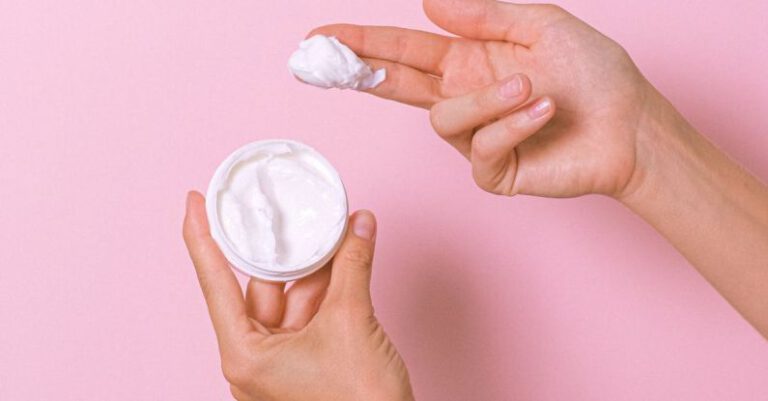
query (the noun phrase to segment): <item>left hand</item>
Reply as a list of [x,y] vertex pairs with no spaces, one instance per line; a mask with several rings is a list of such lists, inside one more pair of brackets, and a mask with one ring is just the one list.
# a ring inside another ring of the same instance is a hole
[[356,400],[412,400],[413,396],[405,364],[374,315],[369,289],[376,227],[374,216],[369,212],[357,212],[351,218],[349,231],[332,263],[313,274],[297,281],[285,291],[285,284],[250,279],[244,299],[240,286],[227,261],[210,235],[202,195],[195,192],[188,194],[186,217],[184,223],[184,238],[196,270],[218,340],[223,373],[231,386],[231,392],[237,400],[279,401]]

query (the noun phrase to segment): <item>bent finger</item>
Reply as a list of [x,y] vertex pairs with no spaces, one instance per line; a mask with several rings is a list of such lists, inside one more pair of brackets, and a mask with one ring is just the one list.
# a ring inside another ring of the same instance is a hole
[[268,328],[277,327],[282,319],[285,303],[285,292],[284,294],[285,283],[281,282],[270,282],[251,277],[246,290],[246,307],[249,316]]
[[430,110],[430,120],[435,131],[443,138],[451,137],[473,129],[501,116],[525,104],[531,95],[531,84],[529,78],[522,74],[516,74],[465,95],[447,99],[435,104]]
[[515,195],[518,191],[516,179],[517,169],[517,156],[515,150],[516,146],[542,128],[555,114],[554,102],[547,96],[530,105],[478,130],[472,139],[471,158],[474,180],[480,188],[492,193],[508,195]]
[[326,266],[309,276],[296,281],[286,292],[286,301],[284,317],[280,326],[282,328],[294,330],[299,330],[306,326],[315,314],[324,296],[330,281],[331,271],[331,266]]

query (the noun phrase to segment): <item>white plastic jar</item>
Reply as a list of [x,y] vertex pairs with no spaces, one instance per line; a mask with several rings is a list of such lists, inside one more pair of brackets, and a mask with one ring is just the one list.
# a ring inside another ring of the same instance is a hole
[[322,155],[307,145],[289,140],[267,140],[250,143],[234,151],[218,167],[209,185],[206,202],[206,210],[212,235],[233,267],[248,275],[270,281],[290,281],[309,275],[327,263],[339,247],[347,228],[348,204],[345,190],[339,174]]

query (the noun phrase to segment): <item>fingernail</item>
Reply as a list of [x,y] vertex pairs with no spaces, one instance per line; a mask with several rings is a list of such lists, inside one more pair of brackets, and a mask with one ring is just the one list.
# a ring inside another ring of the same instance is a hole
[[360,211],[355,214],[352,223],[352,229],[355,235],[364,239],[368,240],[372,240],[375,234],[376,226],[375,220],[371,212],[365,211]]
[[505,100],[513,98],[518,96],[522,93],[522,89],[523,85],[521,77],[519,75],[515,75],[511,80],[505,83],[499,87],[498,92],[501,99]]
[[530,108],[528,112],[530,117],[533,119],[537,119],[542,117],[546,115],[550,110],[552,106],[550,99],[543,99],[539,101],[534,105]]

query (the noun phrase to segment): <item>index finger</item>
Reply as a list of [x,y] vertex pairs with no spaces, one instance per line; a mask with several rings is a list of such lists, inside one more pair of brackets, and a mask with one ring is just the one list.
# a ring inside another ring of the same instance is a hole
[[238,338],[247,332],[252,328],[247,317],[246,308],[241,288],[226,259],[211,236],[204,206],[205,199],[199,192],[189,192],[187,199],[187,207],[183,230],[184,239],[196,271],[220,345],[233,338]]
[[384,60],[365,58],[364,61],[376,70],[383,68],[386,72],[386,79],[374,88],[367,89],[364,91],[382,98],[396,101],[405,104],[426,109],[430,108],[436,103],[443,100],[441,93],[441,83],[439,79],[403,64]]
[[319,34],[336,37],[343,43],[349,47],[360,57],[377,59],[390,61],[406,65],[426,73],[437,76],[442,75],[442,62],[449,50],[452,42],[451,38],[433,33],[396,27],[374,26],[363,26],[348,24],[334,24],[315,28],[309,35]]

